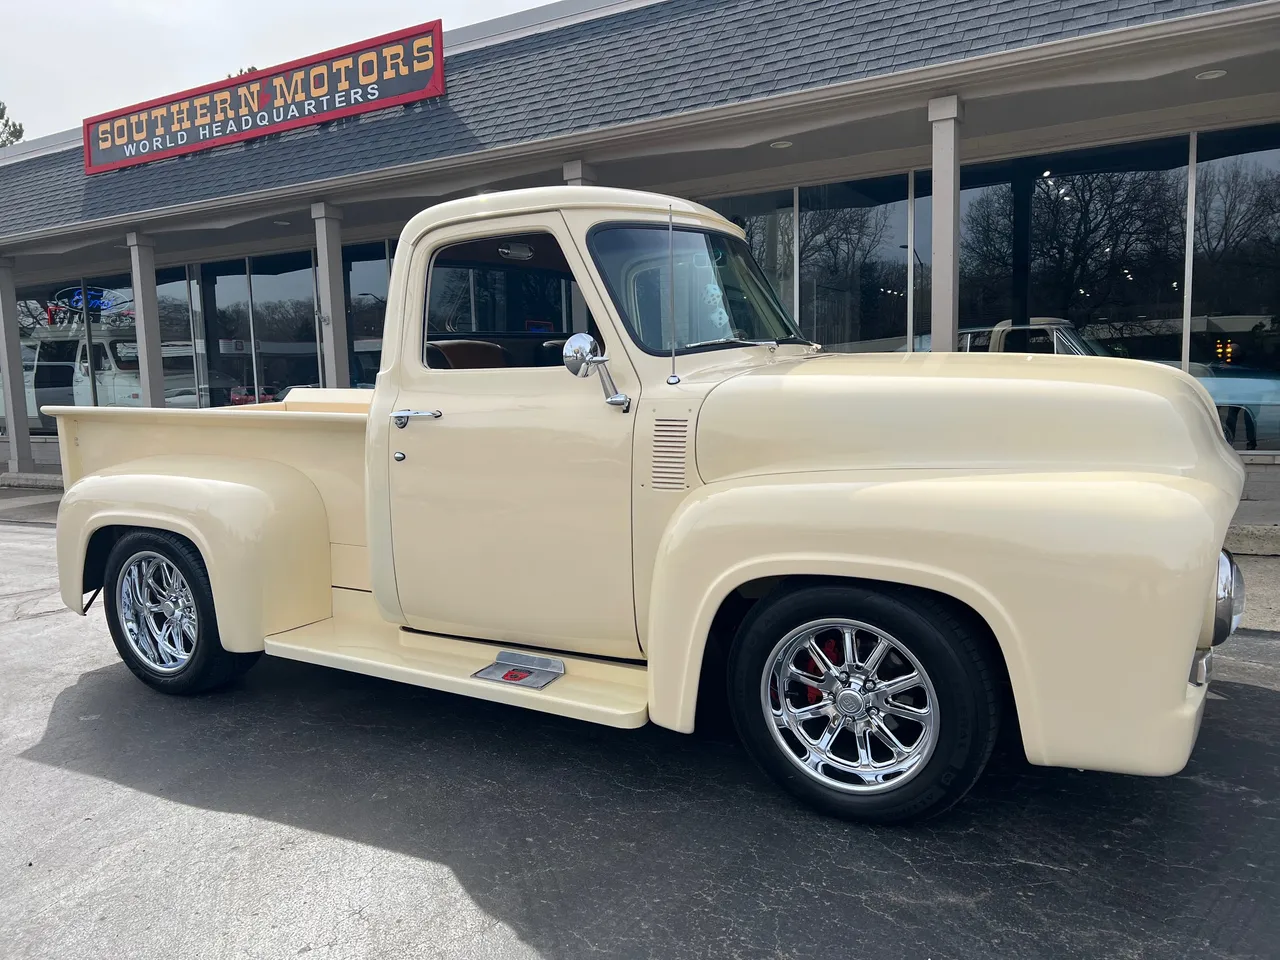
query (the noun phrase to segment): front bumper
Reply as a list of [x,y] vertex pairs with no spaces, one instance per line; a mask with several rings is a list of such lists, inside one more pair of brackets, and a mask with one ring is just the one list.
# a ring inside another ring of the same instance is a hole
[[1193,661],[1188,681],[1193,686],[1204,686],[1212,679],[1213,669],[1213,648],[1207,649],[1197,649]]
[[1243,577],[1238,565],[1229,551],[1221,550],[1218,562],[1213,623],[1213,645],[1220,645],[1238,629],[1245,609],[1245,593]]
[[1239,628],[1245,608],[1245,593],[1242,573],[1230,551],[1222,550],[1219,556],[1214,601],[1212,646],[1208,648],[1198,648],[1194,654],[1188,681],[1192,686],[1203,687],[1212,679],[1215,647],[1226,641]]

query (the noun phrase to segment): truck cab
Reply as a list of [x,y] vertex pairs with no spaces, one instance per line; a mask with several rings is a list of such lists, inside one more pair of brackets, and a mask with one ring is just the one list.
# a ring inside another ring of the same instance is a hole
[[[1124,360],[1028,353],[829,355],[803,338],[750,254],[742,231],[707,208],[670,197],[604,188],[562,187],[483,195],[429,208],[404,227],[394,265],[374,390],[293,389],[280,401],[209,410],[56,408],[67,490],[58,519],[59,566],[64,602],[79,613],[100,589],[116,650],[144,683],[180,695],[227,684],[265,653],[624,728],[653,722],[684,733],[717,712],[732,722],[755,759],[783,787],[821,811],[869,822],[900,822],[936,815],[959,800],[981,773],[1002,719],[1014,717],[1031,762],[1152,775],[1173,774],[1187,762],[1203,711],[1214,648],[1238,627],[1244,596],[1238,568],[1222,547],[1244,478],[1203,387],[1178,370]],[[1104,664],[1081,689],[1079,664]]]

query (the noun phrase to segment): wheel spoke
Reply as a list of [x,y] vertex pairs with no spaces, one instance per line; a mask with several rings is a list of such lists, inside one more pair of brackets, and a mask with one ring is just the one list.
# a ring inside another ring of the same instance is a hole
[[893,752],[894,760],[899,761],[904,759],[910,754],[911,748],[901,743],[893,732],[892,733],[880,718],[874,717],[872,721],[872,726],[877,737]]
[[820,690],[824,689],[820,678],[816,678],[800,670],[791,664],[788,664],[787,671],[787,678],[796,680],[805,685]]
[[810,638],[806,646],[807,651],[822,672],[822,680],[827,681],[838,676],[838,672],[817,643],[815,639]]
[[843,725],[841,720],[832,717],[817,740],[811,740],[807,745],[809,749],[809,759],[815,767],[819,763],[828,761],[830,756],[830,748]]
[[858,763],[860,767],[870,768],[875,765],[870,750],[869,731],[865,728],[860,728],[855,733],[855,741],[858,753]]
[[891,700],[886,698],[883,703],[883,711],[888,714],[897,716],[915,721],[920,721],[932,714],[932,706],[926,703],[924,707],[916,707]]
[[831,709],[831,704],[829,700],[824,700],[817,703],[798,708],[794,708],[787,704],[784,709],[794,721],[803,722],[822,716],[828,716]]
[[842,628],[843,643],[844,663],[845,669],[851,671],[856,668],[857,664],[856,655],[856,631],[850,627]]
[[861,666],[863,672],[869,677],[874,676],[884,658],[891,649],[889,642],[882,638],[877,638],[876,645]]
[[919,673],[914,670],[909,674],[881,683],[879,687],[879,691],[883,697],[888,698],[905,691],[921,685],[922,681]]

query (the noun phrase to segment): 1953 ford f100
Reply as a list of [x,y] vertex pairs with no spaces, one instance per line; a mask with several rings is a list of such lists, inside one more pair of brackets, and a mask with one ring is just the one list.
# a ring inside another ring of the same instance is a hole
[[1214,646],[1235,631],[1243,608],[1243,582],[1223,543],[1244,479],[1205,389],[1177,369],[1130,360],[1015,354],[826,355],[800,335],[732,224],[697,204],[622,190],[569,186],[477,196],[429,208],[404,227],[394,265],[376,390],[294,389],[282,403],[206,410],[55,408],[67,491],[57,524],[61,591],[68,607],[83,613],[86,594],[103,589],[109,627],[122,659],[155,689],[186,695],[228,682],[266,653],[620,727],[653,723],[690,733],[698,710],[721,705],[764,770],[805,801],[836,815],[879,823],[923,818],[954,805],[980,776],[1002,720],[1015,722],[1030,762],[1147,775],[1170,775],[1185,766],[1200,724]]

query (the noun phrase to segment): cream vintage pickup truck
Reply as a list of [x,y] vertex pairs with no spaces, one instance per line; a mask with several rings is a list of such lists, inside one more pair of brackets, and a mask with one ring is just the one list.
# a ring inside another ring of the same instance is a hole
[[404,227],[393,269],[380,367],[374,391],[294,389],[282,403],[207,410],[56,408],[66,490],[57,530],[62,597],[78,613],[100,588],[117,651],[138,678],[166,693],[193,694],[233,680],[265,653],[619,727],[653,723],[687,733],[713,710],[729,714],[752,756],[784,787],[824,812],[875,823],[919,819],[950,808],[979,778],[1002,721],[1014,722],[1031,763],[1150,775],[1172,775],[1186,764],[1201,721],[1214,648],[1238,626],[1244,585],[1223,544],[1245,475],[1202,386],[1167,366],[1126,360],[1034,355],[826,355],[800,335],[734,226],[707,208],[658,195],[569,186],[486,195],[435,205]]

